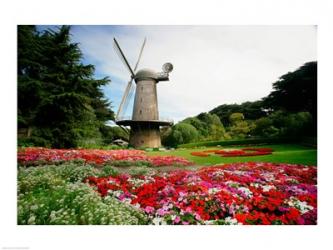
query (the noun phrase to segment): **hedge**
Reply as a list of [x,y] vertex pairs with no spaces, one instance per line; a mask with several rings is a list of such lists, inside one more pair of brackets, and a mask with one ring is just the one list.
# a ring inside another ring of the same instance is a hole
[[287,143],[297,143],[302,141],[302,139],[300,138],[286,137],[279,137],[277,138],[254,138],[248,139],[232,140],[212,141],[207,141],[194,143],[182,144],[178,145],[177,148],[188,148],[203,147],[216,146],[220,145],[220,146],[241,145],[247,145],[262,144],[266,144]]

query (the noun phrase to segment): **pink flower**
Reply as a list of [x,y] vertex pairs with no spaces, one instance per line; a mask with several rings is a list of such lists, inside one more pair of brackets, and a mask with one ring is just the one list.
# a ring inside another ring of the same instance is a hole
[[154,212],[154,208],[150,206],[146,206],[148,207],[145,207],[144,211],[149,214],[150,213]]
[[157,212],[158,215],[163,216],[166,214],[166,211],[162,209],[158,209]]
[[191,213],[192,212],[192,208],[190,207],[188,207],[184,210],[187,212]]
[[178,216],[176,216],[174,220],[175,223],[179,223],[180,221],[180,217]]

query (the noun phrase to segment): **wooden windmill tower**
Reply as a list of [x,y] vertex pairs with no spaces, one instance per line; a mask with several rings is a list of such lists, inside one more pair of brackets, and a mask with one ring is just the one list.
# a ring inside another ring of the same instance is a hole
[[[130,75],[130,79],[127,85],[120,104],[116,117],[116,124],[120,126],[130,126],[130,140],[129,142],[133,147],[138,148],[143,147],[156,148],[161,146],[160,126],[171,126],[173,122],[165,119],[160,119],[158,110],[157,91],[156,84],[161,81],[169,81],[169,73],[172,71],[173,67],[171,63],[164,64],[162,68],[164,72],[158,72],[148,69],[143,69],[136,72],[139,63],[141,58],[143,49],[145,45],[146,39],[145,39],[141,48],[137,62],[133,71],[120,46],[116,39],[114,37],[114,45],[118,54],[129,71]],[[133,110],[132,117],[130,118],[121,117],[124,107],[127,107],[131,90],[133,80],[135,81],[136,87]]]

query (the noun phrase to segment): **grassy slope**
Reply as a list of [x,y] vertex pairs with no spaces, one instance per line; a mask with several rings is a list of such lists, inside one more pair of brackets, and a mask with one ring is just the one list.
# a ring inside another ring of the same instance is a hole
[[[309,165],[317,165],[317,151],[316,149],[298,145],[288,144],[279,144],[275,145],[271,145],[257,146],[258,147],[271,147],[274,151],[272,155],[261,156],[243,157],[223,157],[213,154],[208,157],[201,157],[193,156],[189,153],[196,151],[201,151],[209,149],[222,149],[221,147],[219,148],[214,147],[210,148],[198,149],[178,149],[173,151],[157,152],[147,152],[148,155],[172,155],[184,157],[200,165],[212,165],[221,163],[244,162],[254,161],[255,162],[264,162],[285,163],[289,163]],[[246,146],[239,147],[235,147],[229,146],[223,148],[243,148]]]

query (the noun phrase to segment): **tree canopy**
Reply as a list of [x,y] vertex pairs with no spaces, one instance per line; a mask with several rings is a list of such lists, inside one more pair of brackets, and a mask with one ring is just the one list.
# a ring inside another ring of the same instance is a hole
[[38,142],[37,144],[43,144],[55,147],[77,147],[83,142],[91,140],[95,141],[101,138],[101,131],[107,120],[113,119],[114,115],[109,103],[104,97],[101,87],[109,82],[109,78],[98,79],[94,78],[94,66],[90,64],[86,65],[81,62],[83,56],[78,44],[70,41],[70,26],[61,26],[58,31],[48,30],[39,33],[35,26],[18,26],[18,129],[27,129],[27,137]]
[[224,104],[217,107],[210,111],[209,113],[214,114],[216,114],[224,125],[230,125],[230,121],[229,118],[231,114],[236,113],[240,113],[244,114],[246,120],[247,119],[253,120],[265,116],[266,116],[267,112],[264,108],[261,100],[257,100],[259,101],[249,102],[245,102],[241,104]]
[[175,146],[179,144],[188,143],[197,141],[212,140],[220,140],[224,138],[226,134],[225,129],[218,116],[214,114],[204,113],[200,113],[198,116],[186,118],[186,119],[173,126],[172,128],[166,130],[162,130],[162,140],[165,145],[170,146]]
[[[268,96],[256,101],[250,102],[244,102],[240,104],[223,104],[215,108],[208,113],[202,113],[195,117],[186,118],[182,123],[188,123],[195,127],[199,133],[198,140],[213,140],[235,138],[243,138],[257,136],[271,137],[282,136],[316,136],[317,130],[317,62],[308,62],[293,72],[289,72],[281,76],[277,82],[273,83],[273,90]],[[211,129],[213,115],[215,121],[220,120],[216,124],[220,131],[216,137]]]
[[317,112],[317,62],[308,62],[295,71],[293,72],[289,72],[285,75],[281,76],[277,82],[273,83],[273,90],[268,96],[263,99],[264,103],[263,104],[264,106],[273,110],[283,110],[291,112],[310,112],[311,115],[316,116]]

